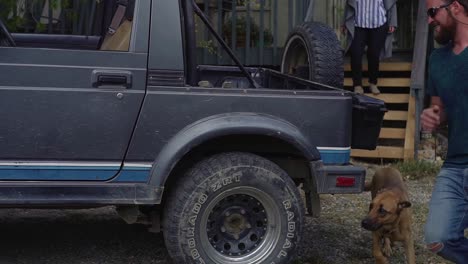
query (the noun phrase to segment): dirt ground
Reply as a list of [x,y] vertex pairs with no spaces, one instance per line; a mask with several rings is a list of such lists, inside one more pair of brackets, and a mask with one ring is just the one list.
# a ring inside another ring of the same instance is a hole
[[[308,218],[305,233],[305,239],[311,241],[308,246],[306,242],[303,247],[299,250],[300,258],[297,263],[310,264],[347,263],[350,264],[370,264],[375,262],[372,256],[372,243],[371,232],[361,228],[360,223],[367,213],[370,199],[370,192],[357,195],[322,195],[322,216],[318,219]],[[415,242],[416,263],[427,264],[446,264],[450,263],[435,255],[426,250],[423,235],[423,230],[426,217],[428,211],[427,207],[432,189],[432,180],[428,179],[414,181],[408,181],[407,184],[411,197],[413,217],[413,234]],[[398,243],[394,249],[394,253],[390,259],[390,263],[395,264],[406,264],[403,246]]]
[[[164,244],[162,235],[149,233],[143,225],[127,225],[119,218],[112,207],[83,210],[44,210],[0,209],[0,264],[21,263],[32,263],[36,264],[47,263],[89,264],[150,263],[170,263]],[[303,242],[298,251],[298,259],[295,263],[321,264],[348,263],[374,263],[371,251],[371,233],[360,228],[360,221],[365,216],[370,198],[369,192],[357,195],[322,195],[322,216],[318,219],[307,217]],[[433,179],[424,179],[407,182],[411,195],[412,208],[414,216],[414,231],[417,259],[417,263],[435,263],[439,264],[448,263],[427,251],[424,246],[423,237],[423,228],[432,186]],[[390,263],[405,263],[403,250],[398,246]]]
[[162,234],[150,234],[144,226],[136,225],[128,225],[121,220],[112,207],[84,210],[39,210],[5,209],[0,210],[0,232],[1,236],[0,253],[0,264],[32,263],[36,264],[49,263],[85,264],[152,263],[170,263],[164,246]]

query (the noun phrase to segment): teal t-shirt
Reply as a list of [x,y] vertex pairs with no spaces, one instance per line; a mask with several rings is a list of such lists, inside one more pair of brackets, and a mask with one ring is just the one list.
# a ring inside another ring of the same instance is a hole
[[447,115],[448,129],[448,149],[447,158],[443,167],[468,167],[468,47],[462,53],[455,55],[452,50],[453,46],[451,44],[438,49],[433,52],[430,58],[429,66],[428,93],[431,96],[436,96],[440,97]]

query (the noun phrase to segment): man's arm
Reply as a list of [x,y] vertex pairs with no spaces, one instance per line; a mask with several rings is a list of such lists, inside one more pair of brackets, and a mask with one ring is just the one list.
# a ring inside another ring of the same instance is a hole
[[433,96],[431,98],[431,106],[423,111],[421,115],[421,121],[422,129],[426,131],[431,131],[431,132],[441,125],[441,124],[445,123],[447,119],[443,104],[440,98],[441,97]]

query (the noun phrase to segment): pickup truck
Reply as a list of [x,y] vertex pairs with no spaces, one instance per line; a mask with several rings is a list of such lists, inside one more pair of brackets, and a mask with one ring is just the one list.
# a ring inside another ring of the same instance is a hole
[[[9,14],[3,6],[0,24],[0,177],[0,207],[30,208],[77,208],[113,206],[127,223],[147,223],[153,232],[163,231],[166,246],[175,263],[290,263],[303,233],[303,217],[307,214],[318,217],[320,213],[320,194],[358,193],[363,191],[366,169],[349,164],[351,148],[375,148],[385,107],[381,101],[315,82],[268,68],[235,66],[199,65],[196,60],[195,13],[210,27],[210,23],[193,0],[165,0],[93,1],[64,1],[61,6],[49,4],[45,12],[34,13],[29,6],[22,9],[15,6]],[[67,5],[77,5],[85,2],[91,3],[91,8],[70,16],[83,18],[84,23],[67,24]],[[25,21],[29,16],[37,23],[11,24]],[[220,37],[215,34],[228,53],[233,54]],[[309,23],[306,28],[324,27],[317,23]],[[19,6],[38,1],[16,1]],[[328,39],[337,41],[331,29]]]

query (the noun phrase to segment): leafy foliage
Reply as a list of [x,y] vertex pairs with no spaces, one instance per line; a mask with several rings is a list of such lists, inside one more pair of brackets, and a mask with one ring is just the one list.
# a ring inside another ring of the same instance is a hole
[[[73,34],[78,34],[84,32],[74,32],[77,24],[86,25],[92,19],[79,14],[84,10],[89,15],[90,6],[101,3],[104,0],[80,0],[76,1],[66,0],[26,0],[22,1],[10,0],[0,0],[0,17],[7,27],[10,32],[27,33],[43,33],[51,29],[53,34],[62,31],[66,31],[60,33]],[[60,17],[49,17],[46,9],[48,6],[50,11],[59,11]],[[80,19],[84,20],[85,22],[78,21]],[[49,21],[50,26],[46,21]]]

